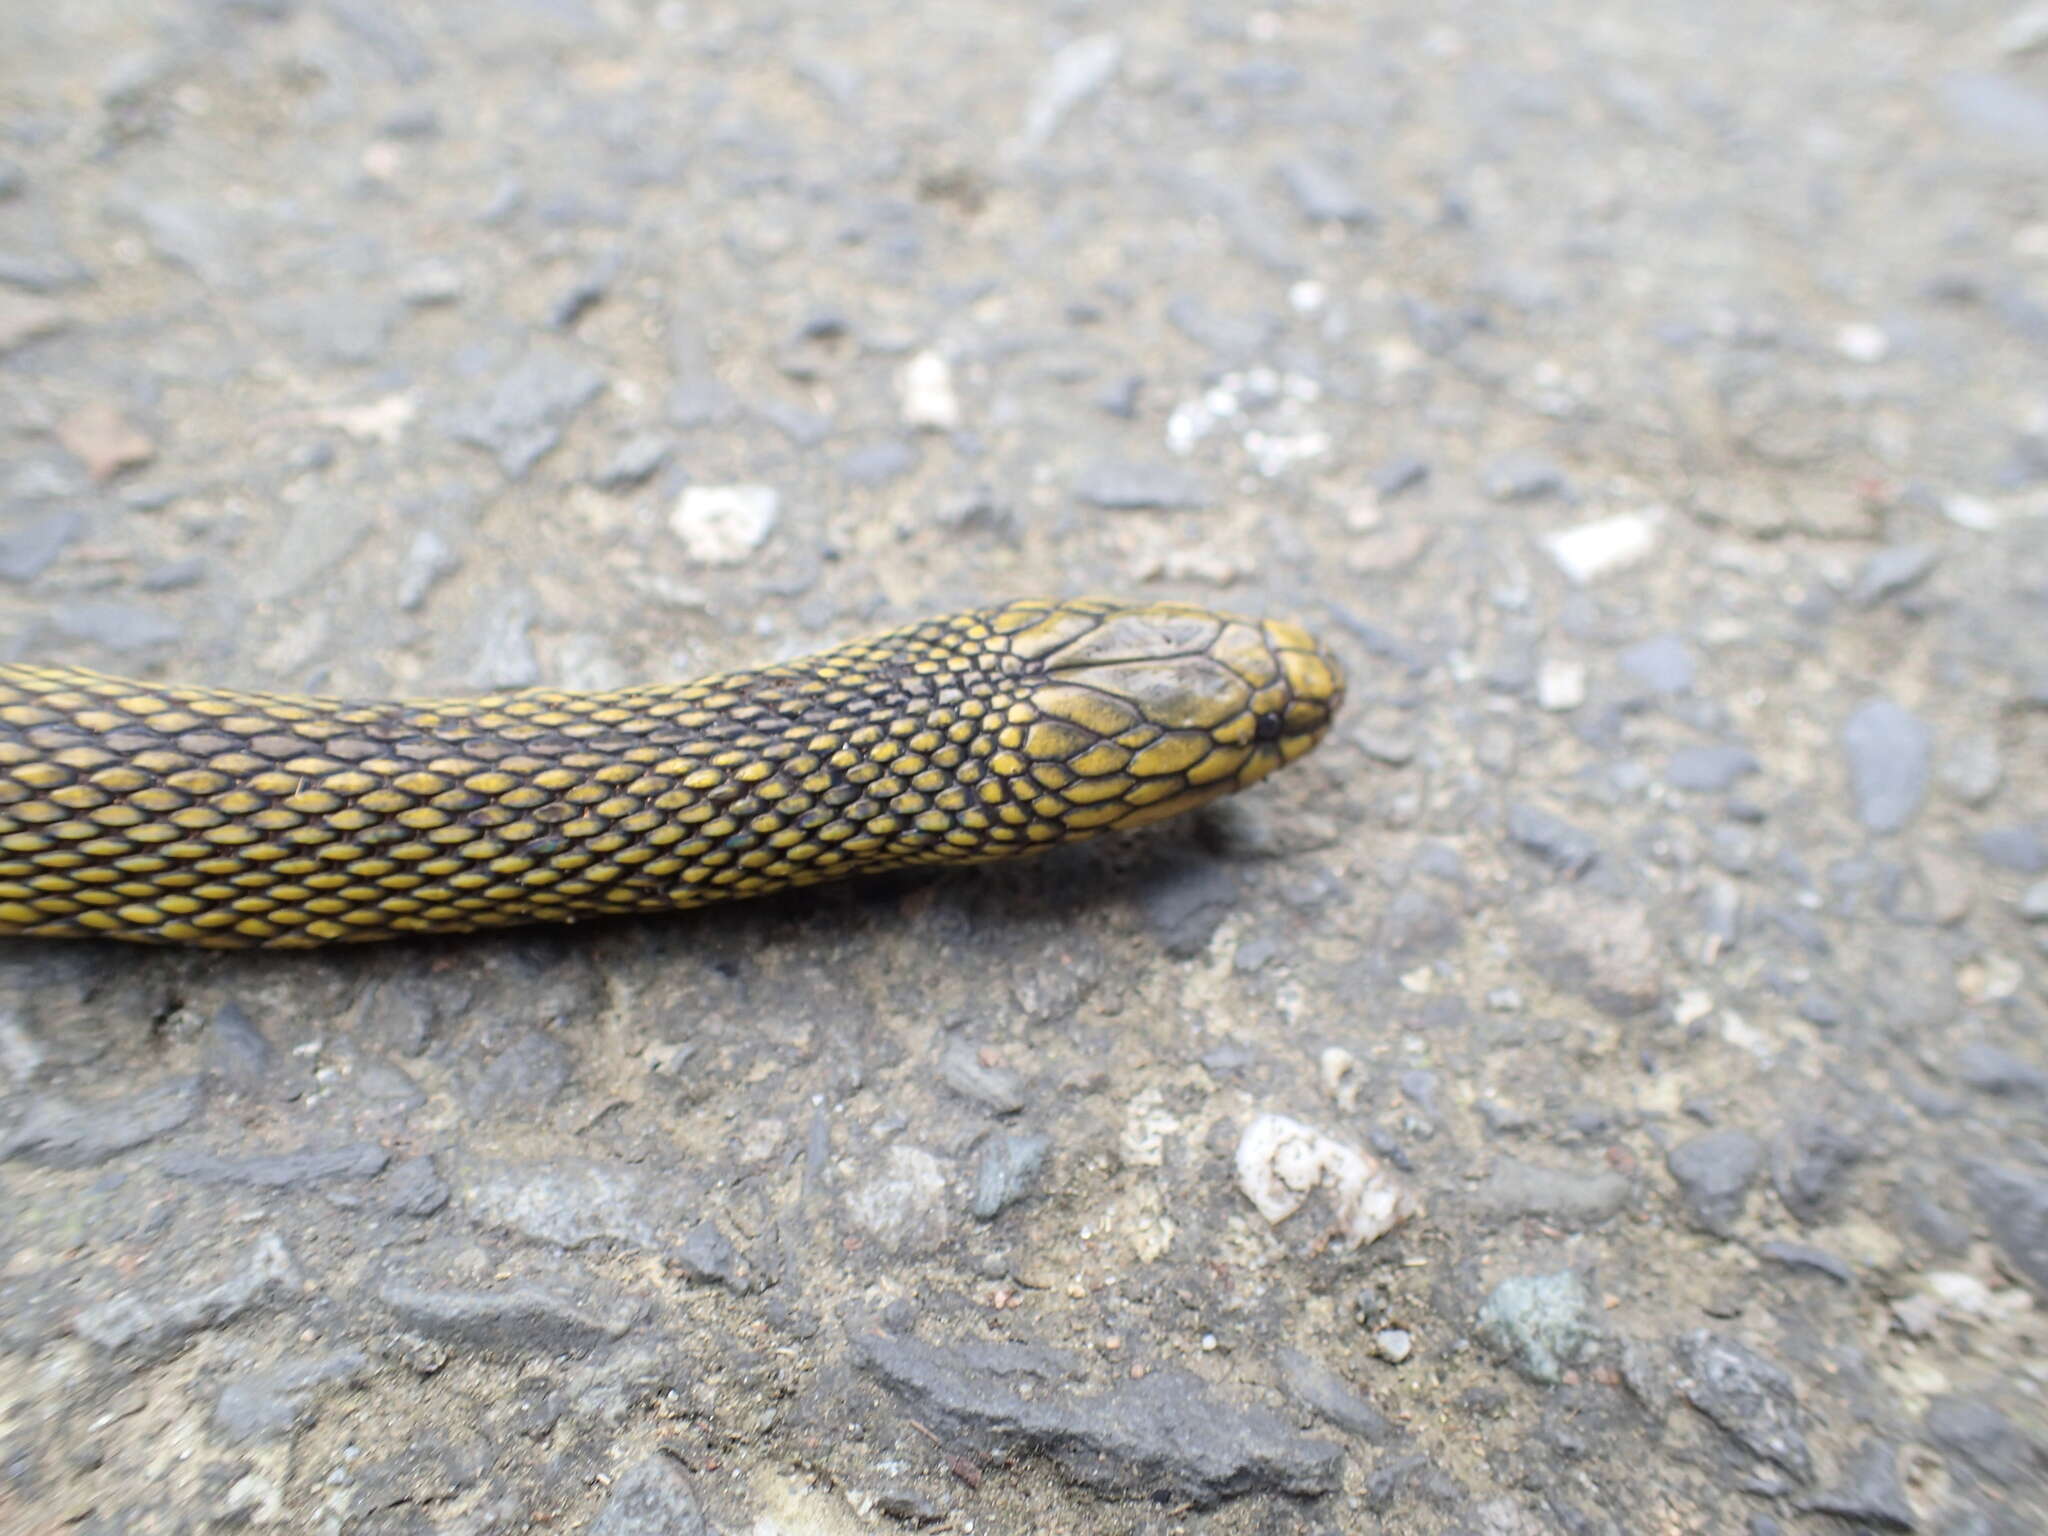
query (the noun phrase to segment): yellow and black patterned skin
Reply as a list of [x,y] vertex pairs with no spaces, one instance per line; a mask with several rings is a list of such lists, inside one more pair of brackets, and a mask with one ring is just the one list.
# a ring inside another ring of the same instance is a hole
[[594,694],[535,689],[462,699],[357,703],[120,680],[77,669],[0,665],[0,935],[102,937],[219,947],[291,947],[680,908],[905,865],[982,861],[1162,818],[1250,784],[1308,751],[1323,735],[1343,695],[1339,667],[1303,630],[1180,605],[1034,599],[938,619],[783,665],[685,683]]

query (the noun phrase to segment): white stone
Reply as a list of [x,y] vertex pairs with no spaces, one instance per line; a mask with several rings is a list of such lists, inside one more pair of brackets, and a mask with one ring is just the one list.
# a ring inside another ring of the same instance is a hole
[[906,425],[926,430],[951,431],[959,426],[961,414],[949,362],[940,352],[925,350],[915,355],[904,368],[899,385],[901,418]]
[[1882,361],[1889,353],[1891,344],[1888,335],[1880,328],[1867,322],[1854,322],[1840,327],[1835,336],[1835,348],[1842,356],[1852,361],[1867,364]]
[[1384,1328],[1374,1334],[1375,1353],[1390,1363],[1397,1364],[1404,1362],[1412,1352],[1412,1337],[1407,1330],[1399,1328]]
[[1586,585],[1643,562],[1655,549],[1660,515],[1655,512],[1617,514],[1543,536],[1542,544],[1563,573],[1576,584]]
[[741,564],[767,541],[779,517],[779,495],[771,486],[743,485],[690,486],[682,492],[670,517],[670,527],[693,559],[709,565],[726,566]]
[[1299,314],[1309,314],[1321,309],[1328,299],[1327,289],[1322,283],[1311,279],[1301,279],[1291,285],[1288,291],[1289,305]]
[[1548,657],[1539,666],[1536,682],[1538,704],[1546,711],[1567,712],[1579,708],[1585,701],[1587,694],[1587,668],[1583,662]]
[[1992,532],[2003,523],[2003,515],[1995,505],[1978,497],[1962,493],[1952,493],[1942,498],[1941,509],[1945,518],[1954,525],[1975,532]]
[[1246,1126],[1237,1149],[1236,1169],[1239,1188],[1268,1222],[1276,1225],[1298,1211],[1318,1185],[1328,1184],[1336,1205],[1338,1229],[1352,1250],[1371,1242],[1422,1211],[1415,1193],[1380,1162],[1298,1121],[1276,1114],[1261,1114]]

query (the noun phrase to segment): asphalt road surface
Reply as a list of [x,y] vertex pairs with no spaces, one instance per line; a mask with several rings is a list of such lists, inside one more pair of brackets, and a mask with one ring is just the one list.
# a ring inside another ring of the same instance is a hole
[[1345,657],[1352,699],[1317,754],[1213,814],[1023,864],[884,881],[682,917],[278,957],[13,941],[0,948],[0,1532],[57,1532],[1146,1533],[2039,1532],[2048,1513],[2048,12],[2038,5],[1492,4],[707,4],[629,0],[11,0],[0,8],[0,659],[353,697],[691,678],[986,600],[1101,591],[1299,618]]

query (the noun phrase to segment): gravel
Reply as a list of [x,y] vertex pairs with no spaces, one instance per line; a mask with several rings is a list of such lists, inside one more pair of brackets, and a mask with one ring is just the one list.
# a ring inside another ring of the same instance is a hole
[[500,1290],[462,1289],[391,1275],[379,1284],[376,1297],[400,1326],[428,1340],[492,1356],[523,1360],[536,1355],[581,1355],[625,1336],[649,1311],[647,1304],[587,1282],[570,1287],[553,1288],[522,1280]]
[[1680,1373],[1679,1393],[1698,1411],[1753,1454],[1778,1466],[1802,1484],[1813,1478],[1813,1459],[1801,1426],[1804,1416],[1790,1375],[1737,1339],[1705,1330],[1693,1330],[1674,1339],[1673,1356]]
[[896,1395],[905,1411],[930,1426],[997,1447],[1015,1447],[1051,1457],[1075,1482],[1117,1496],[1185,1500],[1202,1507],[1255,1490],[1313,1497],[1336,1488],[1343,1458],[1338,1446],[1301,1435],[1267,1410],[1232,1403],[1186,1371],[1166,1366],[1098,1392],[1022,1390],[1022,1382],[1049,1387],[1074,1371],[1075,1361],[1052,1350],[1034,1350],[991,1359],[992,1349],[951,1349],[862,1329],[851,1335],[855,1361]]
[[52,1095],[0,1107],[0,1163],[17,1160],[49,1167],[74,1169],[98,1166],[182,1127],[198,1113],[203,1095],[198,1078],[186,1077],[167,1081],[126,1096],[111,1097],[88,1103],[75,1103]]
[[1934,738],[1923,721],[1894,702],[1880,697],[1866,701],[1849,716],[1841,735],[1856,816],[1863,826],[1876,834],[1900,831],[1915,817],[1927,792]]
[[1747,747],[1717,744],[1686,746],[1672,753],[1666,768],[1665,780],[1672,788],[1692,793],[1725,793],[1744,778],[1760,771],[1760,763]]
[[1698,1135],[1674,1146],[1667,1155],[1667,1165],[1680,1190],[1694,1226],[1720,1238],[1729,1236],[1746,1209],[1749,1192],[1762,1169],[1764,1158],[1762,1143],[1744,1131],[1728,1130]]
[[1477,1335],[1532,1382],[1554,1386],[1563,1382],[1568,1370],[1585,1359],[1597,1345],[1599,1334],[1590,1314],[1590,1301],[1576,1273],[1564,1271],[1553,1274],[1514,1276],[1500,1282],[1481,1305],[1476,1322]]
[[1328,1423],[1373,1445],[1388,1445],[1401,1437],[1397,1426],[1337,1372],[1328,1365],[1297,1350],[1283,1349],[1274,1357],[1284,1390]]
[[2048,1295],[2048,1179],[2028,1170],[1980,1161],[1965,1168],[1971,1197],[2013,1270],[2043,1295]]
[[1073,483],[1073,494],[1085,504],[1107,510],[1191,510],[1209,507],[1212,497],[1200,481],[1184,469],[1170,464],[1124,460],[1098,460],[1083,470]]
[[1615,1217],[1625,1208],[1633,1192],[1629,1179],[1614,1171],[1591,1171],[1547,1168],[1506,1157],[1498,1158],[1476,1193],[1477,1208],[1496,1222],[1535,1217],[1573,1230],[1595,1226]]
[[715,1536],[714,1529],[704,1517],[689,1478],[675,1459],[656,1452],[641,1458],[613,1479],[604,1500],[588,1528],[589,1536]]

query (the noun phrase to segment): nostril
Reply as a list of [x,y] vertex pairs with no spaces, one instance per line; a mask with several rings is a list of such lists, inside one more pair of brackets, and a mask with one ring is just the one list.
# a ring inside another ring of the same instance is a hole
[[1283,722],[1281,716],[1274,712],[1265,712],[1258,716],[1255,723],[1254,738],[1260,742],[1270,742],[1279,739],[1283,733]]

